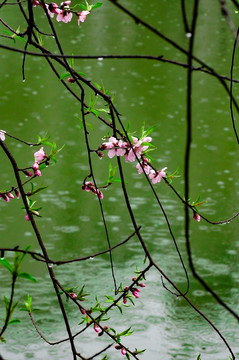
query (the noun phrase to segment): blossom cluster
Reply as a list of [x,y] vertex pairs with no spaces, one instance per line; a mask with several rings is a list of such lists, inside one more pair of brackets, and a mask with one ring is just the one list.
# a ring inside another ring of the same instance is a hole
[[154,170],[150,164],[148,158],[144,155],[145,151],[149,148],[149,143],[151,143],[152,139],[150,136],[146,136],[139,139],[136,137],[132,136],[132,142],[130,145],[129,143],[111,136],[108,142],[103,142],[99,150],[108,150],[108,157],[112,158],[115,156],[124,156],[126,162],[135,162],[136,158],[140,161],[136,166],[139,174],[145,172],[149,177],[152,181],[153,184],[160,182],[162,178],[166,178],[166,171],[167,167],[164,168],[158,171]]
[[98,195],[100,199],[103,199],[103,194],[101,190],[97,189],[91,181],[87,181],[89,182],[85,182],[82,186],[82,190],[84,190],[88,192],[92,192],[96,195]]
[[[72,12],[72,11],[69,6],[72,2],[69,0],[62,2],[59,7],[56,3],[54,3],[46,4],[46,6],[48,13],[51,18],[53,18],[56,13],[56,19],[58,22],[62,22],[67,23],[71,21],[73,16],[73,13],[77,15],[78,26],[79,25],[80,27],[80,23],[83,23],[86,19],[86,18],[90,13],[90,11],[86,10],[84,10],[80,12]],[[34,7],[40,5],[42,8],[43,6],[39,0],[33,0],[32,3]]]
[[14,196],[12,192],[14,191],[16,197],[18,200],[20,196],[20,192],[16,189],[14,189],[9,192],[0,193],[0,199],[2,198],[4,200],[8,203],[10,200],[14,198]]
[[[132,293],[135,298],[139,298],[140,289],[135,287],[131,288],[130,289]],[[125,287],[124,289],[125,293],[125,296],[123,298],[123,303],[126,304],[127,302],[127,293],[129,289],[129,287]],[[132,280],[133,281],[135,282],[136,281],[136,282],[136,285],[142,287],[146,287],[145,283],[139,283],[139,281],[137,281],[136,277],[133,277]]]

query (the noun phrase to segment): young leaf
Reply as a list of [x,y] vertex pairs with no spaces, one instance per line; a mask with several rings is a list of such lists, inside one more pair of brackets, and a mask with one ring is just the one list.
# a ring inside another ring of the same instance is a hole
[[0,264],[1,264],[8,269],[11,274],[13,271],[13,270],[9,262],[5,259],[0,259]]
[[37,280],[32,276],[28,273],[24,272],[20,273],[17,275],[21,278],[23,278],[29,280],[33,282],[37,282]]
[[94,9],[102,6],[102,3],[100,2],[99,2],[95,3],[95,4],[91,6],[91,10],[93,10]]
[[8,325],[19,323],[22,322],[18,319],[14,319],[10,321],[9,320]]
[[63,74],[62,74],[59,79],[60,80],[65,79],[63,78],[68,77],[72,75],[68,72]]
[[30,314],[31,310],[31,306],[32,298],[28,295],[27,294],[27,299],[28,300],[24,301],[26,308],[26,309]]
[[77,6],[81,9],[85,11],[86,9],[87,11],[87,6],[83,4],[77,4]]

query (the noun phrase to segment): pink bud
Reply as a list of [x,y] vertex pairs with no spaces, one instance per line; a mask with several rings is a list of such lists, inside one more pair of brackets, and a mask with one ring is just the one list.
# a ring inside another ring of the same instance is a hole
[[20,192],[16,189],[15,190],[15,194],[17,198],[18,200],[20,196]]
[[66,79],[68,80],[67,81],[70,83],[74,83],[75,81],[75,79],[70,77]]
[[14,197],[15,196],[11,193],[7,193],[7,197],[8,195],[9,199],[13,199]]
[[100,329],[98,325],[94,323],[94,331],[97,333],[99,333]]
[[34,173],[35,175],[40,177],[41,175],[41,171],[39,170],[35,170]]
[[81,313],[84,314],[86,313],[86,310],[82,309],[80,309]]
[[24,170],[23,171],[26,176],[27,177],[31,177],[33,174],[31,172]]
[[125,348],[122,348],[121,351],[122,355],[126,355],[127,352]]
[[137,291],[133,291],[133,296],[134,294],[135,298],[139,298],[139,293]]
[[127,299],[125,297],[123,300],[124,305],[125,304],[127,303]]
[[5,194],[2,194],[2,198],[7,202],[11,201],[10,200],[9,197]]
[[103,195],[102,191],[98,190],[98,194],[100,199],[103,199]]
[[32,167],[34,171],[35,170],[38,170],[39,168],[39,164],[36,162],[35,162]]
[[200,222],[200,215],[195,212],[194,211],[193,218],[198,222]]
[[29,215],[27,213],[25,216],[25,220],[30,221]]
[[68,293],[68,296],[69,294],[72,298],[76,298],[78,296],[74,293]]
[[141,287],[145,287],[147,286],[143,283],[139,283],[139,284]]

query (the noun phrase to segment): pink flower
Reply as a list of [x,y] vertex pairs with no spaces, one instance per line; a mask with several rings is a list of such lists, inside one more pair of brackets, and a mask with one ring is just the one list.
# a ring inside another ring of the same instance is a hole
[[125,157],[125,161],[128,162],[128,161],[131,162],[135,161],[135,156],[137,156],[139,158],[144,151],[148,149],[149,146],[145,145],[142,145],[142,143],[148,142],[148,143],[152,141],[152,138],[150,137],[145,137],[140,140],[137,139],[139,138],[133,137],[132,138],[134,143],[133,148],[134,149],[130,148],[130,149],[126,155]]
[[[148,160],[147,158],[143,158],[143,161],[137,164],[136,167],[138,169],[138,173],[140,174],[144,172],[143,171],[144,168],[144,170],[147,175],[149,174],[151,169],[150,165],[148,165]],[[142,170],[142,166],[143,168]]]
[[5,134],[6,132],[4,130],[0,130],[0,140],[3,141],[5,140]]
[[95,323],[94,324],[94,331],[97,333],[99,333],[100,329],[98,325]]
[[61,11],[56,3],[51,3],[48,5],[47,3],[46,6],[49,16],[53,18],[54,16],[54,14],[59,14]]
[[91,181],[87,181],[89,182],[85,182],[82,186],[82,190],[84,190],[88,192],[92,191],[96,196],[98,193],[99,198],[102,199],[103,199],[103,194],[101,190],[95,188],[95,187]]
[[80,27],[80,22],[84,23],[83,22],[87,19],[85,18],[91,13],[88,11],[81,11],[83,12],[77,13],[78,17],[78,24]]
[[34,153],[35,158],[38,163],[42,161],[46,156],[46,155],[44,151],[42,146],[41,149],[38,151]]
[[101,149],[110,149],[108,152],[108,156],[109,158],[113,158],[116,154],[116,156],[121,156],[125,155],[126,151],[125,146],[126,148],[127,143],[125,143],[121,140],[116,139],[115,137],[111,136],[109,139],[109,141],[102,144]]
[[200,222],[200,215],[195,212],[194,211],[193,218],[198,222]]
[[69,10],[61,10],[60,14],[59,12],[56,19],[59,23],[61,20],[62,22],[67,23],[71,21],[73,15],[72,14]]
[[122,348],[121,351],[122,355],[126,355],[127,352],[125,348]]
[[28,221],[30,221],[29,215],[27,213],[25,216],[25,220]]
[[90,181],[86,182],[85,182],[83,186],[82,184],[82,190],[84,190],[88,192],[92,191],[92,190],[94,187],[93,183]]
[[150,172],[149,177],[152,181],[153,184],[158,183],[156,182],[160,183],[162,178],[166,178],[166,175],[165,170],[168,168],[166,167],[162,169],[161,170],[156,172],[153,170]]

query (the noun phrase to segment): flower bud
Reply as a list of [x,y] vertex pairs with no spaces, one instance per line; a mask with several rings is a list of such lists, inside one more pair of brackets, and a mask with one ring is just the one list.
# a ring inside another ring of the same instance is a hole
[[15,190],[15,194],[17,198],[18,200],[20,196],[20,192],[16,189]]
[[33,170],[38,170],[39,169],[39,165],[36,161],[32,166]]
[[73,298],[76,298],[78,296],[74,293],[69,293],[67,294]]
[[126,355],[127,352],[125,348],[122,348],[121,351],[122,355]]
[[101,332],[100,331],[100,330],[99,326],[95,323],[94,324],[94,331],[97,333]]
[[9,192],[8,194],[7,192],[7,197],[8,195],[9,199],[13,199],[14,197],[14,195],[13,194]]
[[41,174],[41,171],[39,170],[35,170],[34,173],[35,176],[39,176],[40,178]]
[[145,287],[147,286],[143,283],[139,283],[139,286],[144,287]]
[[31,177],[32,175],[32,173],[26,170],[23,170],[23,172],[27,177]]
[[7,202],[11,201],[10,200],[9,197],[5,194],[2,194],[2,198]]
[[25,216],[25,220],[28,221],[30,221],[29,215],[27,213]]
[[75,79],[70,77],[66,79],[68,80],[67,81],[70,83],[74,83],[75,81]]

